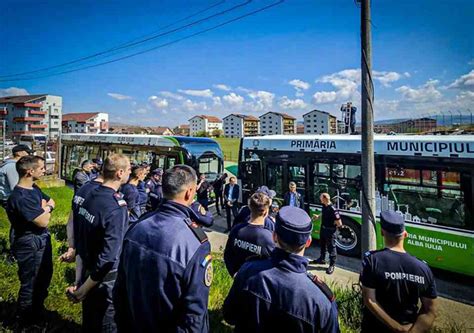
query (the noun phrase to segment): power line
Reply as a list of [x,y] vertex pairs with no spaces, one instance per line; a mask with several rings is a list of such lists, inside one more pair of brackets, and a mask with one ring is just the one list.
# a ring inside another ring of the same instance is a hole
[[216,29],[242,19],[256,14],[264,11],[281,4],[286,0],[280,0],[276,2],[256,10],[247,13],[209,28],[199,31],[195,33],[172,41],[138,52],[125,56],[104,62],[75,69],[34,77],[28,78],[24,78],[5,80],[0,80],[0,82],[18,81],[22,81],[31,80],[61,75],[92,68],[116,62],[149,52],[172,45],[182,41],[205,33]]
[[90,59],[105,55],[114,52],[114,56],[119,50],[130,48],[150,41],[196,25],[235,10],[248,4],[254,0],[249,0],[225,10],[176,28],[159,34],[155,33],[175,25],[190,18],[201,14],[225,2],[225,0],[223,0],[206,8],[177,21],[176,21],[161,28],[154,33],[143,36],[137,39],[132,40],[109,49],[87,56],[83,57],[60,64],[46,67],[35,70],[25,72],[6,75],[0,75],[0,78],[4,79],[12,77],[42,72],[70,65]]

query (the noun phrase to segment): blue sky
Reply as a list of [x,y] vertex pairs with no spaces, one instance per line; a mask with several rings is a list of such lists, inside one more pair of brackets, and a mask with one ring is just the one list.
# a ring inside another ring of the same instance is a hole
[[[258,115],[271,110],[285,112],[300,118],[302,114],[316,108],[328,111],[339,116],[339,106],[348,100],[360,105],[360,11],[352,0],[312,1],[288,0],[275,7],[208,32],[144,54],[106,65],[62,75],[42,78],[37,75],[55,73],[50,71],[14,77],[33,79],[20,81],[4,81],[12,77],[0,77],[0,95],[46,93],[63,96],[63,112],[109,112],[111,121],[144,125],[175,125],[184,123],[195,114],[209,114],[221,117],[234,112]],[[397,1],[380,0],[372,2],[373,65],[375,84],[375,120],[425,115],[449,110],[474,111],[474,41],[472,30],[474,2],[469,0],[435,1]],[[0,5],[2,51],[0,55],[0,76],[35,70],[87,56],[155,32],[161,28],[215,4],[214,8],[167,29],[167,31],[246,2],[242,1],[127,1],[3,0]],[[278,1],[251,1],[234,10],[205,22],[156,39],[143,45],[109,57],[75,65],[86,66],[168,43]],[[58,68],[64,70],[78,67]]]

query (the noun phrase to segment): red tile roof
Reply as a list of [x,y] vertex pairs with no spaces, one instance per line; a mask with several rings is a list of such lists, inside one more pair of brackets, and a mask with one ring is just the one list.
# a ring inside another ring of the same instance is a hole
[[190,119],[190,120],[196,117],[203,118],[201,119],[206,119],[210,122],[218,123],[222,123],[222,120],[219,118],[214,116],[204,115],[197,115],[191,118]]
[[24,103],[32,101],[42,97],[47,96],[47,94],[41,94],[39,95],[30,95],[14,96],[10,96],[0,97],[0,103]]
[[279,115],[285,119],[291,120],[295,120],[297,119],[285,113],[275,112],[271,111],[259,116],[262,117],[264,115],[269,114],[267,113],[272,113],[278,115]]
[[65,114],[62,116],[62,120],[63,122],[68,121],[85,122],[91,118],[92,118],[98,114],[98,112],[94,112],[96,113],[71,113]]

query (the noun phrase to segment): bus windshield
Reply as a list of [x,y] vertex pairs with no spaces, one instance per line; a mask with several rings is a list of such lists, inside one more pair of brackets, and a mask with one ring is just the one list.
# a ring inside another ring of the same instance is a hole
[[212,181],[216,179],[219,173],[219,158],[216,156],[212,156],[206,157],[202,156],[202,157],[198,159],[199,173],[199,174],[203,174],[207,177],[205,178],[209,181]]

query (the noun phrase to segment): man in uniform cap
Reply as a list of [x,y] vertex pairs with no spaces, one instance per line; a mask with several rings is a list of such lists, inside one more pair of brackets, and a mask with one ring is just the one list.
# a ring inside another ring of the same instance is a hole
[[[425,332],[429,330],[436,316],[435,311],[435,299],[437,295],[434,278],[430,268],[423,262],[407,253],[404,249],[404,240],[407,236],[404,224],[404,218],[398,213],[391,211],[383,211],[380,215],[382,234],[384,238],[385,249],[376,251],[369,251],[364,255],[362,271],[360,277],[365,308],[363,312],[362,332]],[[418,307],[418,304],[421,299],[421,311]]]
[[282,208],[277,215],[273,238],[277,246],[268,259],[262,260],[249,261],[243,265],[235,277],[233,285],[224,303],[224,318],[229,323],[235,325],[235,332],[339,332],[337,313],[337,307],[332,293],[328,287],[317,278],[307,273],[308,260],[303,256],[305,248],[309,246],[311,242],[312,221],[304,210],[296,207],[287,206]]
[[149,191],[148,195],[149,199],[150,211],[156,210],[162,201],[163,199],[162,183],[163,169],[161,168],[155,168],[151,173],[151,178],[147,181],[146,186]]

